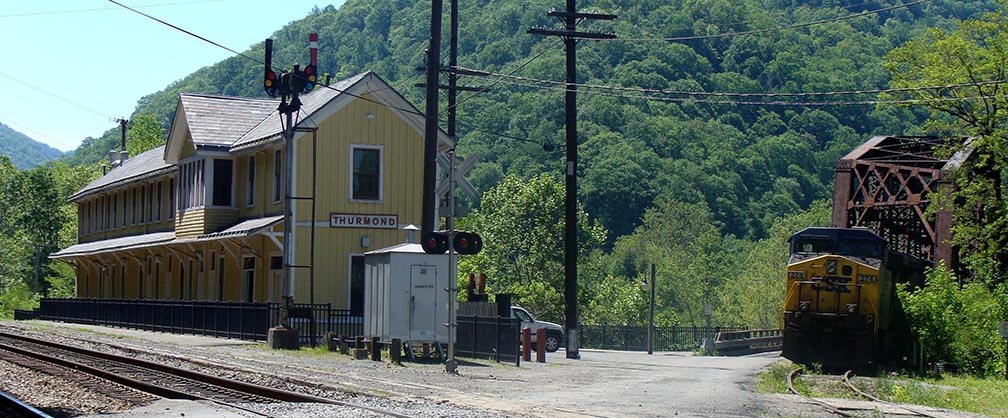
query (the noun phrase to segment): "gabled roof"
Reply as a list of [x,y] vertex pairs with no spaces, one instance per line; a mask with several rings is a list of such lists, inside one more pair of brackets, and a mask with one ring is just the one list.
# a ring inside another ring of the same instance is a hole
[[165,163],[163,157],[165,146],[161,146],[142,153],[132,158],[127,159],[121,166],[114,168],[106,174],[93,181],[67,199],[72,202],[91,194],[144,178],[151,177],[173,170],[175,165]]
[[278,104],[277,100],[269,99],[216,96],[182,93],[180,97],[180,106],[184,109],[189,128],[194,142],[197,146],[206,145],[220,145],[229,146],[238,138],[247,132],[277,108]]
[[[370,70],[327,86],[317,86],[313,92],[298,97],[302,103],[301,109],[295,117],[297,127],[316,126],[344,105],[355,99],[372,100],[391,109],[422,135],[424,131],[425,116],[379,76]],[[230,151],[237,151],[282,138],[282,114],[278,111],[272,111],[259,123],[231,145]],[[439,151],[445,151],[452,146],[452,140],[439,128]],[[371,99],[361,98],[366,94],[371,94]]]

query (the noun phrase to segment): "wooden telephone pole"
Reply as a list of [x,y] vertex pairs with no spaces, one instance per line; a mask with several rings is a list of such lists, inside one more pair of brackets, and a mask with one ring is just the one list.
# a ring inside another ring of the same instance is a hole
[[577,82],[576,67],[576,44],[578,39],[612,39],[616,36],[610,33],[582,32],[576,30],[577,23],[588,20],[614,20],[617,16],[609,14],[581,13],[576,12],[576,0],[567,0],[565,12],[551,11],[547,14],[564,22],[564,29],[534,28],[527,30],[531,34],[557,36],[563,40],[566,53],[566,156],[565,175],[566,179],[565,242],[565,319],[567,358],[579,359],[578,326],[579,318],[577,300],[577,150],[576,99]]

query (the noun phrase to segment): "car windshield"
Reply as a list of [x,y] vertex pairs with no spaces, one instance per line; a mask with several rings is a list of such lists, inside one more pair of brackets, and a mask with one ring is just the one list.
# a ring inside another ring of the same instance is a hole
[[525,311],[521,309],[515,308],[513,309],[512,310],[513,316],[520,319],[521,321],[526,322],[533,322],[533,320],[530,315]]

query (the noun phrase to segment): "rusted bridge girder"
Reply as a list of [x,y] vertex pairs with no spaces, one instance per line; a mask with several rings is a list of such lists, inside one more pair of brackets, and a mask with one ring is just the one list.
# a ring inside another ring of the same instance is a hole
[[909,136],[875,136],[839,160],[836,166],[832,227],[866,227],[888,241],[891,249],[933,262],[944,260],[947,265],[952,266],[953,256],[951,240],[952,212],[944,204],[929,214],[929,207],[937,201],[950,203],[950,199],[934,199],[939,196],[949,196],[954,187],[952,173],[969,156],[972,149],[968,145],[961,151],[952,154],[951,150],[968,143],[968,139]]

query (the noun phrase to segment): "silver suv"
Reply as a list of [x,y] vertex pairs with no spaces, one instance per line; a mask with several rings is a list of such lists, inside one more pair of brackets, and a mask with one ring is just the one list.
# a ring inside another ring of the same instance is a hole
[[528,327],[531,331],[533,344],[537,344],[536,337],[538,329],[542,328],[546,329],[545,348],[547,352],[555,352],[560,348],[563,338],[563,328],[559,325],[551,322],[541,321],[537,321],[526,309],[516,306],[511,306],[511,317],[520,319],[522,328]]

